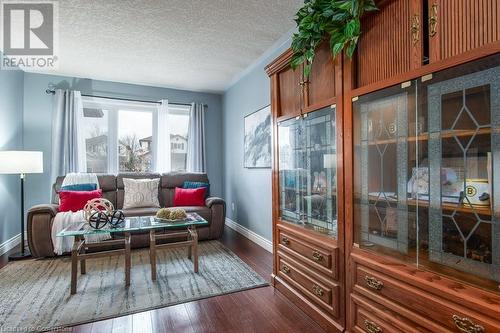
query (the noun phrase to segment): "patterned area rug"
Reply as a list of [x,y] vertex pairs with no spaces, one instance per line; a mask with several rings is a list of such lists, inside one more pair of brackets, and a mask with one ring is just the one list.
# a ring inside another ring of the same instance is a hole
[[47,260],[30,260],[10,263],[0,270],[0,332],[9,331],[44,331],[143,311],[166,306],[267,285],[266,281],[234,254],[217,241],[199,243],[199,274],[193,273],[193,264],[187,257],[187,248],[158,250],[157,281],[153,283],[150,274],[149,254],[147,250],[132,251],[131,287],[126,288],[124,282],[124,256],[115,256],[87,260],[87,275],[78,275],[78,289],[76,295],[70,296],[70,257]]

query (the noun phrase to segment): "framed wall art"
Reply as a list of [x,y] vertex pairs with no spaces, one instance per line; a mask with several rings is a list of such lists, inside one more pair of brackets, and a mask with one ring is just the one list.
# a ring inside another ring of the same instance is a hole
[[244,119],[244,168],[271,168],[271,109],[269,104],[268,106],[248,115]]

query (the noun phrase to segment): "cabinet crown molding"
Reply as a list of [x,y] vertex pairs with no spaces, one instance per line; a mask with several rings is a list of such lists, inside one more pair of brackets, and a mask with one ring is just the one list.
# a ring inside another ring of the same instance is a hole
[[291,48],[290,48],[284,52],[279,56],[272,62],[265,67],[265,70],[269,77],[280,71],[286,68],[289,64],[293,55],[293,52]]

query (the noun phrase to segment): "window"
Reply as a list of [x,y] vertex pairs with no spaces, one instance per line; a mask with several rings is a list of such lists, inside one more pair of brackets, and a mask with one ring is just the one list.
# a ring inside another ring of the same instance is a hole
[[87,172],[100,173],[139,172],[151,172],[155,171],[156,148],[158,133],[163,126],[170,137],[170,156],[169,163],[162,172],[171,171],[186,171],[189,116],[189,106],[170,105],[165,125],[158,126],[158,109],[157,105],[149,103],[132,102],[90,97],[83,97],[83,114],[81,134],[85,143],[85,156]]
[[171,171],[185,171],[187,166],[187,146],[188,138],[189,116],[190,107],[186,106],[180,106],[177,105],[169,107],[168,124],[167,124],[170,135],[171,147]]
[[86,149],[86,158],[87,172],[100,173],[106,173],[108,169],[108,112],[107,110],[92,108],[84,108],[83,113],[83,132]]
[[119,156],[119,172],[149,172],[153,171],[152,162],[152,155],[151,144],[153,140],[153,116],[152,112],[138,111],[120,111],[118,117],[118,132]]

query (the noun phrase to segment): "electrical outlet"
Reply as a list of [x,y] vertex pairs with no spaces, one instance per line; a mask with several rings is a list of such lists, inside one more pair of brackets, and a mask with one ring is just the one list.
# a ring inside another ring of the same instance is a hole
[[232,202],[231,206],[232,208],[233,213],[235,210],[235,206],[234,202]]

